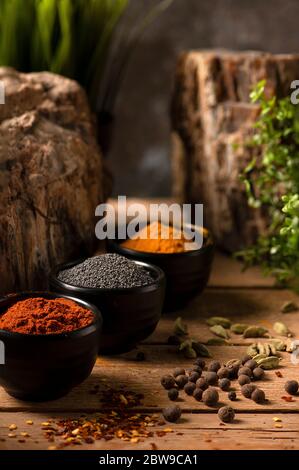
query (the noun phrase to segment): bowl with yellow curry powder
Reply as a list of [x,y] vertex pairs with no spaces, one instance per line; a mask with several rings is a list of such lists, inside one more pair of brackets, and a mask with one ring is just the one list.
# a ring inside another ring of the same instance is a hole
[[166,289],[164,307],[164,311],[176,310],[181,308],[197,295],[201,293],[206,286],[208,282],[211,270],[214,253],[214,244],[210,232],[202,227],[191,226],[193,231],[197,230],[201,232],[203,243],[199,248],[184,236],[184,231],[178,234],[178,229],[172,226],[168,226],[168,238],[165,238],[165,233],[163,233],[164,226],[159,222],[154,222],[142,228],[133,239],[121,240],[117,240],[109,241],[109,250],[126,256],[133,259],[146,262],[151,263],[159,267],[164,271],[166,278]]
[[44,401],[55,399],[67,394],[71,389],[85,380],[90,374],[95,364],[100,343],[100,337],[102,326],[102,317],[100,311],[93,305],[77,298],[49,292],[23,292],[9,295],[0,300],[0,340],[3,347],[0,363],[0,383],[9,394],[21,400]]

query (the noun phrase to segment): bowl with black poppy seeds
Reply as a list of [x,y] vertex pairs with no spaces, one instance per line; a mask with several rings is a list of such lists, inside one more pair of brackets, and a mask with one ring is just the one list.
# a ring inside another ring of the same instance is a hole
[[[193,298],[201,293],[207,285],[210,275],[214,254],[214,243],[211,234],[208,230],[189,224],[193,233],[197,232],[201,232],[202,238],[202,245],[197,247],[195,242],[193,243],[184,238],[184,232],[172,226],[167,226],[169,238],[163,238],[163,230],[164,224],[153,222],[142,229],[136,234],[136,238],[124,240],[109,240],[108,245],[109,251],[118,253],[135,260],[151,263],[159,267],[164,271],[166,279],[166,286],[165,299],[163,311],[171,311],[181,309]],[[152,234],[157,238],[151,238]]]
[[165,276],[161,269],[149,263],[131,260],[118,254],[107,253],[82,260],[70,262],[56,267],[50,276],[50,284],[53,289],[68,295],[75,295],[97,306],[103,315],[103,328],[100,347],[100,354],[116,354],[133,349],[137,343],[148,337],[155,329],[161,316],[165,287]]
[[17,399],[35,401],[46,401],[56,399],[65,395],[74,387],[80,384],[90,375],[96,361],[100,340],[100,336],[102,325],[102,317],[100,312],[96,307],[85,301],[72,296],[66,296],[58,293],[42,292],[23,292],[6,296],[0,300],[0,340],[3,347],[0,368],[0,383],[9,394]]

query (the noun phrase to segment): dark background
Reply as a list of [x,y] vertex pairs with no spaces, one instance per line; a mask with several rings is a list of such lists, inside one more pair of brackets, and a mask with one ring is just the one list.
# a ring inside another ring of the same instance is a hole
[[[299,0],[174,0],[172,5],[149,28],[135,50],[131,60],[117,101],[115,130],[112,148],[109,157],[110,165],[114,173],[114,195],[123,194],[140,197],[159,196],[168,196],[171,192],[169,107],[175,66],[178,54],[183,50],[205,48],[228,48],[236,50],[254,49],[280,53],[289,52],[299,52]],[[132,13],[139,11],[141,3],[147,8],[157,0],[131,0]]]

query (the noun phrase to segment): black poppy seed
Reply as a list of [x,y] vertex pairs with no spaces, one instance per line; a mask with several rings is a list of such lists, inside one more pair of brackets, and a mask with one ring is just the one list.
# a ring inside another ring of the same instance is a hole
[[72,267],[59,272],[57,277],[61,282],[79,287],[113,289],[139,287],[152,284],[154,280],[150,274],[142,267],[138,265],[133,261],[123,256],[112,253],[108,253],[88,258],[84,261]]
[[189,376],[188,379],[191,382],[197,383],[195,382],[200,378],[200,374],[198,372],[194,371],[192,371]]
[[177,385],[180,389],[184,388],[184,387],[188,381],[188,377],[185,375],[180,375],[176,377],[175,381]]
[[175,388],[176,384],[176,383],[175,379],[171,376],[170,375],[166,375],[161,378],[161,385],[167,390],[171,390],[169,389]]
[[191,382],[188,382],[186,385],[185,383],[184,390],[187,395],[193,395],[193,393],[196,388],[196,387],[195,383]]
[[220,389],[224,391],[228,391],[231,385],[231,383],[229,379],[227,378],[224,378],[220,379],[218,384]]
[[175,401],[178,397],[179,393],[177,388],[173,388],[168,391],[168,397],[171,401]]

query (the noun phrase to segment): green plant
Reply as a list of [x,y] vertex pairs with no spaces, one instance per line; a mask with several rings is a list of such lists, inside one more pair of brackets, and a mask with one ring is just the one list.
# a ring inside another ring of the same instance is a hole
[[269,223],[267,234],[259,237],[256,245],[237,254],[245,261],[245,266],[260,264],[263,268],[266,274],[273,274],[280,283],[296,283],[299,279],[299,108],[291,103],[289,97],[280,99],[274,96],[267,98],[265,91],[266,81],[260,81],[250,95],[251,102],[259,104],[261,110],[255,126],[256,131],[250,146],[256,147],[261,155],[254,158],[245,169],[241,177],[245,185],[249,203],[252,207],[264,209],[269,217]]
[[149,8],[145,13],[142,9],[139,18],[128,18],[128,24],[120,28],[121,23],[129,5],[130,0],[0,0],[0,65],[11,66],[23,72],[46,70],[67,76],[76,80],[86,89],[93,109],[108,112],[112,111],[117,93],[127,64],[131,54],[147,26],[165,9],[171,4],[173,0],[160,0]]

